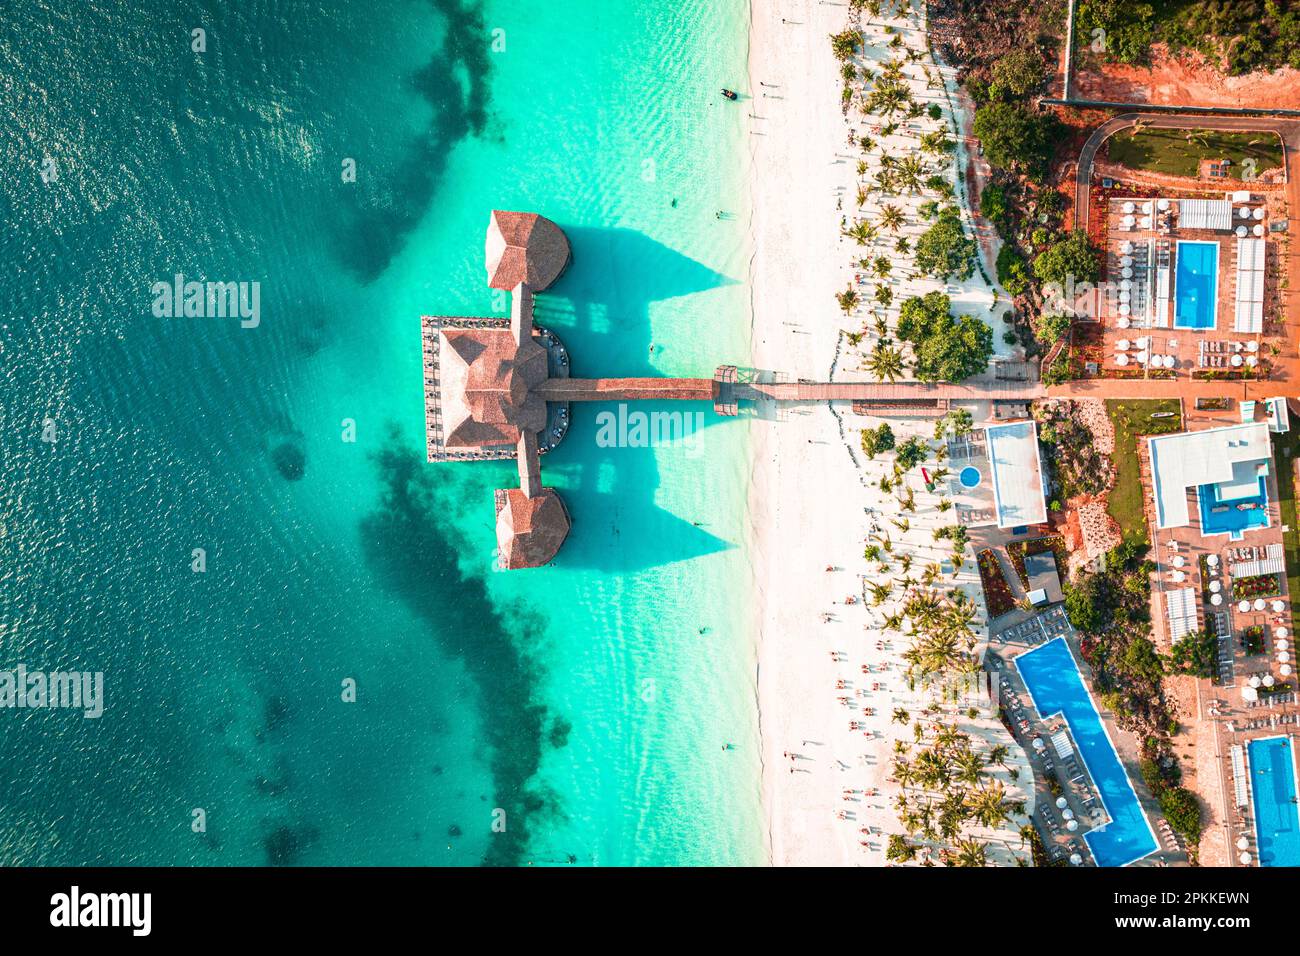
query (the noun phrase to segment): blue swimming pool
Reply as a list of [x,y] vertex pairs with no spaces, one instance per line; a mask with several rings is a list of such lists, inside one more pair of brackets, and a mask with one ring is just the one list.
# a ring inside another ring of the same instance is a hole
[[[1231,540],[1240,540],[1245,532],[1253,528],[1267,527],[1269,523],[1267,506],[1268,500],[1266,479],[1261,475],[1258,486],[1258,494],[1249,497],[1226,500],[1221,499],[1216,485],[1203,485],[1198,488],[1198,499],[1203,533],[1207,535],[1228,533]],[[1238,504],[1248,506],[1244,509],[1238,508]]]
[[1084,838],[1098,865],[1108,867],[1125,866],[1157,850],[1156,839],[1131,783],[1092,702],[1072,654],[1064,638],[1058,638],[1014,660],[1041,716],[1047,717],[1058,714],[1066,721],[1088,772],[1099,791],[1110,823],[1086,833]]
[[960,471],[959,476],[959,482],[966,488],[975,488],[980,484],[981,478],[981,474],[979,470],[972,466],[967,466]]
[[1300,866],[1300,816],[1297,809],[1297,789],[1291,740],[1280,736],[1254,740],[1247,745],[1259,864],[1263,866]]
[[1213,328],[1215,324],[1218,255],[1219,249],[1217,242],[1179,241],[1177,245],[1177,257],[1175,277],[1175,310],[1174,325],[1179,328],[1200,329]]

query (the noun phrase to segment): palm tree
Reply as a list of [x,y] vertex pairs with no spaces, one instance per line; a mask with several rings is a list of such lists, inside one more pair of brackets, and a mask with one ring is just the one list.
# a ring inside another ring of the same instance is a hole
[[973,794],[970,800],[970,807],[976,819],[984,826],[990,829],[996,829],[1009,818],[1005,801],[1005,791],[1001,784],[996,781],[988,787]]
[[885,616],[882,623],[882,627],[887,630],[891,630],[901,632],[903,621],[902,615],[896,612]]
[[881,214],[880,225],[885,228],[896,233],[905,223],[905,218],[903,212],[898,206],[891,204],[885,204],[881,210]]
[[921,190],[925,178],[929,171],[925,165],[918,157],[909,156],[900,163],[897,172],[897,178],[899,185],[910,193],[914,193]]
[[850,314],[856,308],[860,301],[858,291],[850,284],[845,291],[836,295],[837,302],[842,310],[846,315]]
[[990,766],[996,764],[1006,768],[1006,759],[1009,754],[1009,748],[1001,744],[997,744],[991,749],[987,757],[987,761]]
[[863,246],[874,240],[878,232],[878,228],[864,220],[859,220],[851,227],[842,232],[845,237],[854,239],[858,245]]
[[879,341],[867,360],[866,369],[879,380],[893,382],[903,374],[904,368],[902,351],[884,341]]
[[974,839],[965,839],[956,844],[955,865],[959,867],[976,867],[981,868],[987,865],[986,847]]
[[923,134],[920,140],[920,147],[923,152],[935,155],[941,155],[951,150],[953,146],[952,141],[948,139],[946,129],[941,129]]
[[878,606],[884,603],[891,596],[893,588],[891,583],[887,582],[878,582],[869,585],[869,589],[872,595],[873,602],[873,606]]
[[970,785],[977,785],[986,772],[984,761],[979,755],[968,749],[957,755],[956,762],[959,778]]
[[877,256],[873,263],[873,271],[876,278],[882,280],[888,277],[892,269],[892,263],[889,258],[882,256]]
[[903,708],[899,707],[894,710],[891,720],[891,723],[907,724],[909,722],[910,718],[909,712]]
[[899,504],[903,511],[910,512],[915,512],[915,501],[914,490],[909,487],[906,490],[906,494],[899,499]]

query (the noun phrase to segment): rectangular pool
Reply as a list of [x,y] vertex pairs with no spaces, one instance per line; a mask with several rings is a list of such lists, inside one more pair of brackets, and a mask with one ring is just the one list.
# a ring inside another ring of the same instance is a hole
[[1099,866],[1112,867],[1128,865],[1158,850],[1157,841],[1128,776],[1093,704],[1066,640],[1059,637],[1016,658],[1015,662],[1039,713],[1044,718],[1059,714],[1069,726],[1083,762],[1097,789],[1110,822],[1085,834],[1084,838]]
[[1278,736],[1253,740],[1247,746],[1259,862],[1261,866],[1300,866],[1300,820],[1296,803],[1297,795],[1295,769],[1290,737]]
[[1213,328],[1216,324],[1218,242],[1180,240],[1177,244],[1176,254],[1174,326],[1178,328],[1199,329]]
[[[1243,498],[1221,499],[1216,485],[1203,485],[1197,488],[1202,530],[1205,535],[1228,533],[1233,541],[1240,540],[1246,530],[1269,526],[1268,501],[1266,478],[1262,475],[1258,480],[1258,494]],[[1238,508],[1239,503],[1254,506],[1243,510]]]

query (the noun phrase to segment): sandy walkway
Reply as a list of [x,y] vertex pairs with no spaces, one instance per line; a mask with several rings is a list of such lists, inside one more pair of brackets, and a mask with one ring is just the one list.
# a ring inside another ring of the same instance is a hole
[[[907,515],[875,483],[892,468],[892,455],[867,463],[857,448],[859,429],[874,422],[823,404],[760,410],[755,422],[750,504],[754,589],[760,600],[758,684],[769,854],[776,865],[883,865],[887,835],[899,830],[890,799],[896,788],[887,781],[893,742],[912,728],[889,721],[895,706],[908,706],[918,716],[921,702],[908,690],[898,662],[908,641],[881,626],[886,612],[897,611],[902,587],[882,606],[870,606],[866,584],[898,575],[901,554],[913,554],[913,577],[948,553],[934,544],[932,529],[951,522],[913,473],[916,511]],[[841,329],[856,330],[868,321],[866,310],[845,318],[833,298],[855,275],[854,261],[868,251],[839,235],[842,217],[875,216],[878,199],[857,208],[859,146],[851,146],[841,106],[839,69],[827,38],[847,26],[847,7],[808,0],[753,0],[750,55],[754,257],[751,275],[754,300],[753,365],[758,369],[822,380],[867,380],[858,366],[873,336],[855,351],[841,338]],[[958,308],[989,320],[1001,338],[994,295],[977,273],[952,296]],[[869,536],[891,536],[895,565],[888,575],[862,555]],[[898,276],[892,283],[899,298],[941,287],[939,282]],[[973,560],[958,578],[945,577],[983,603]],[[909,210],[908,236],[923,228],[914,212],[923,195],[890,200]],[[933,424],[891,422],[900,442],[912,432],[931,437]],[[976,738],[996,736],[984,717],[959,721]],[[884,59],[883,28],[877,23],[866,31],[877,38],[866,59]],[[937,81],[927,96],[919,79],[918,99],[946,104],[945,90]],[[924,48],[917,18],[903,25],[909,45]],[[905,130],[887,148],[903,156],[916,132]],[[873,121],[854,109],[854,128],[866,136]],[[997,771],[1012,796],[1021,795],[1003,771]],[[1006,852],[990,850],[990,861],[1009,862]],[[911,269],[906,256],[893,255],[900,270]],[[906,517],[912,527],[903,531],[893,521]],[[956,161],[968,161],[962,143]]]

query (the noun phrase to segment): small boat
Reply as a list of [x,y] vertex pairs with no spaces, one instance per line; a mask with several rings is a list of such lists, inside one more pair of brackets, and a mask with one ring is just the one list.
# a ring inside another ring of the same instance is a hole
[[738,100],[738,95],[735,91],[725,88],[721,88],[721,94],[729,100],[734,101]]

